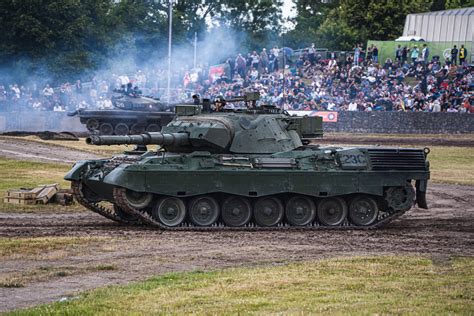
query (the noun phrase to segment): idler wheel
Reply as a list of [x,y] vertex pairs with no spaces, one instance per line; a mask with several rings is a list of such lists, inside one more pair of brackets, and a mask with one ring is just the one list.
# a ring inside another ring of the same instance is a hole
[[158,220],[163,224],[170,227],[174,227],[180,225],[184,220],[186,216],[186,208],[184,203],[181,199],[172,197],[168,197],[160,200],[152,209],[152,217]]
[[360,196],[353,199],[350,204],[349,209],[349,217],[353,223],[359,226],[367,226],[375,222],[377,218],[379,210],[376,201],[370,197],[366,196]]
[[283,205],[280,200],[274,197],[263,197],[259,198],[255,204],[254,211],[254,218],[256,223],[260,226],[267,227],[274,226],[278,225],[281,221],[283,217],[284,213],[284,209]]
[[124,198],[125,198],[127,204],[133,208],[138,209],[143,209],[147,207],[151,202],[154,196],[150,193],[132,191],[127,189],[125,192]]
[[161,129],[161,127],[157,124],[149,124],[146,129],[146,132],[159,132]]
[[248,199],[241,197],[235,196],[231,196],[225,200],[222,206],[222,213],[221,215],[222,219],[227,226],[235,227],[239,227],[244,226],[250,221],[252,214],[252,210],[251,205]]
[[137,134],[141,134],[145,132],[145,127],[141,125],[137,124],[133,124],[130,129],[131,133],[132,134],[136,135]]
[[129,129],[128,125],[124,123],[118,123],[115,127],[114,131],[116,135],[128,135],[130,130]]
[[313,201],[309,198],[302,196],[293,196],[287,203],[285,212],[287,221],[293,226],[304,226],[310,224],[314,220],[316,213],[316,207]]
[[90,131],[96,131],[99,127],[100,125],[98,120],[94,119],[88,119],[86,122],[86,128]]
[[101,135],[112,135],[114,131],[112,124],[108,123],[102,123],[100,126],[99,131]]
[[319,202],[317,209],[317,215],[319,220],[323,225],[330,226],[336,226],[342,224],[347,215],[348,211],[347,205],[345,201],[341,198],[335,197],[330,198],[325,198]]
[[415,196],[415,191],[412,185],[407,185],[404,187],[389,187],[385,192],[384,197],[388,207],[394,210],[398,210],[405,211],[409,210],[414,204]]
[[219,205],[215,199],[211,197],[207,196],[202,196],[193,199],[189,205],[189,215],[190,219],[195,225],[200,226],[210,226],[216,222],[219,216],[220,210]]
[[122,219],[126,221],[132,221],[130,222],[138,221],[139,219],[139,217],[137,215],[131,214],[125,211],[121,208],[115,204],[113,206],[115,214]]

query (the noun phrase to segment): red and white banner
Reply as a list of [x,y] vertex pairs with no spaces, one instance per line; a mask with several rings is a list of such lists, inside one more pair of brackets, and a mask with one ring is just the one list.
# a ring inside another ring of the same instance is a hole
[[292,110],[287,112],[291,115],[304,116],[319,116],[323,118],[323,122],[337,122],[338,120],[338,112],[334,111],[296,111]]
[[223,75],[225,74],[225,68],[226,64],[222,64],[218,65],[215,65],[210,67],[209,70],[209,79],[213,82],[217,79],[218,79]]

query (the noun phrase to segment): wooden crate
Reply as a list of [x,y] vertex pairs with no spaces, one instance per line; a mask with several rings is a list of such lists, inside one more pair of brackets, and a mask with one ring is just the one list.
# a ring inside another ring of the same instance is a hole
[[59,185],[57,184],[53,184],[51,185],[47,185],[43,186],[43,188],[38,194],[36,198],[36,201],[42,204],[45,204],[49,202],[55,195],[58,191],[59,189]]
[[31,189],[21,189],[17,190],[8,190],[6,196],[6,197],[10,198],[19,199],[36,199],[38,192],[35,192]]
[[17,198],[5,197],[4,200],[5,203],[13,204],[26,205],[33,205],[37,203],[38,202],[34,199],[23,199]]

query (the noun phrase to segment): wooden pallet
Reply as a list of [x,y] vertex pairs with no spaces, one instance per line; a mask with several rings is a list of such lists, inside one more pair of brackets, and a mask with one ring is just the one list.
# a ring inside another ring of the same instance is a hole
[[5,197],[4,199],[4,203],[14,204],[21,205],[33,205],[37,203],[38,202],[34,199],[24,199],[8,197]]
[[36,187],[32,189],[22,189],[8,190],[4,200],[5,203],[26,205],[39,204],[46,204],[53,199],[60,189],[59,184],[55,183],[57,184],[41,185]]

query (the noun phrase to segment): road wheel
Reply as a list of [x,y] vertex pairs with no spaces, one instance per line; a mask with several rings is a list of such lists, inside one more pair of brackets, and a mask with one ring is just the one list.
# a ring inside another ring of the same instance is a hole
[[248,199],[241,197],[235,196],[231,196],[225,200],[222,206],[222,219],[227,226],[236,227],[241,227],[246,225],[250,221],[252,214],[252,210],[251,205]]
[[158,220],[163,224],[169,227],[175,227],[181,224],[184,220],[186,216],[186,210],[185,203],[181,199],[172,197],[168,197],[160,200],[152,209],[152,217]]
[[190,219],[195,225],[200,226],[210,226],[216,222],[219,217],[220,212],[219,205],[215,199],[209,196],[202,196],[193,199],[190,203],[189,208],[189,215]]
[[379,210],[377,204],[375,200],[368,196],[359,196],[352,200],[349,207],[349,216],[351,220],[355,225],[362,226],[367,226],[375,222],[377,218]]
[[325,198],[320,201],[317,208],[317,215],[319,220],[323,225],[330,226],[336,226],[342,224],[347,215],[348,211],[347,205],[345,201],[341,198],[335,197],[330,198]]
[[138,209],[143,209],[150,205],[153,199],[153,194],[144,192],[138,192],[126,189],[125,193],[124,198],[127,204],[133,208]]
[[99,131],[101,135],[112,135],[114,131],[112,124],[108,123],[102,123],[100,126],[100,127]]
[[128,135],[130,130],[129,129],[128,125],[124,123],[118,123],[115,127],[114,131],[116,135]]
[[149,124],[146,129],[146,132],[157,132],[161,131],[161,127],[157,124]]
[[283,205],[280,200],[274,197],[263,197],[259,198],[255,204],[254,211],[254,218],[256,223],[260,226],[267,227],[274,226],[278,225],[281,221],[283,217],[284,213],[284,209]]
[[94,119],[88,119],[86,122],[86,128],[90,131],[96,131],[99,127],[100,125],[98,120]]
[[145,127],[142,125],[137,124],[133,124],[130,129],[131,134],[135,135],[137,134],[141,134],[145,132]]
[[316,213],[316,208],[314,202],[309,198],[302,196],[294,196],[287,202],[286,209],[286,218],[289,223],[294,226],[304,226],[310,224],[314,220]]

